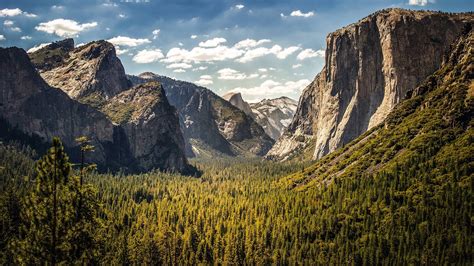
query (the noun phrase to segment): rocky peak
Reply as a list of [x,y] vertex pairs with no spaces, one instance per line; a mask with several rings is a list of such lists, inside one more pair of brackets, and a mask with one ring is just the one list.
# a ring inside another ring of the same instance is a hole
[[320,158],[354,139],[366,131],[381,123],[398,102],[403,99],[408,90],[415,87],[424,79],[435,71],[441,64],[443,55],[467,24],[472,24],[474,17],[473,13],[462,13],[458,14],[426,11],[415,11],[400,9],[387,9],[375,13],[355,23],[329,34],[327,38],[326,61],[323,69],[303,92],[294,118],[287,130],[268,154],[271,157],[285,158],[308,145],[311,141],[315,141],[314,159]]
[[[116,54],[114,46],[109,42],[101,40],[102,41],[95,41],[73,49],[69,46],[63,45],[51,50],[51,47],[58,46],[53,44],[47,46],[29,55],[43,78],[52,86],[60,88],[64,91],[72,98],[95,107],[102,105],[104,101],[129,88],[131,85],[127,78],[123,67]],[[53,64],[47,63],[53,59],[49,58],[62,58],[62,60],[55,60]],[[71,39],[60,42],[65,44],[69,43],[73,40]],[[68,47],[68,49],[63,49],[63,47]]]
[[222,96],[222,98],[226,100],[247,114],[253,117],[253,114],[250,105],[245,101],[244,101],[240,92],[229,92]]
[[[155,112],[160,112],[172,108],[169,104],[165,95],[165,93],[160,83],[155,81],[151,81],[136,86],[117,95],[110,99],[101,109],[114,123],[120,124],[128,122],[137,124],[141,121],[145,121],[153,117]],[[163,110],[158,110],[157,108],[161,108]]]
[[281,98],[269,99],[264,99],[259,102],[250,104],[252,111],[254,115],[254,119],[262,126],[267,134],[273,139],[277,140],[291,121],[293,117],[297,107],[297,102],[294,100],[287,97],[279,97]]
[[139,84],[153,80],[158,81],[163,87],[170,104],[177,108],[180,118],[181,127],[184,134],[186,151],[188,156],[208,157],[223,156],[263,156],[271,147],[273,140],[264,132],[263,128],[248,115],[230,103],[206,88],[188,82],[177,80],[149,72],[143,73],[138,76],[129,76],[129,79],[135,84]]
[[69,52],[74,49],[74,40],[70,38],[60,41],[54,42],[34,52],[30,53],[30,57],[32,58],[32,62],[37,69],[49,70],[58,66],[63,63],[65,59],[69,56]]
[[131,145],[130,149],[140,169],[149,169],[158,168],[162,170],[186,171],[190,170],[184,153],[185,145],[183,136],[180,128],[179,119],[175,108],[170,105],[167,99],[164,91],[160,83],[156,81],[150,81],[145,83],[137,85],[128,90],[121,92],[109,100],[101,109],[114,123],[118,124],[124,129],[127,140]]
[[140,74],[137,76],[143,79],[152,79],[157,78],[160,76],[152,72],[144,72]]

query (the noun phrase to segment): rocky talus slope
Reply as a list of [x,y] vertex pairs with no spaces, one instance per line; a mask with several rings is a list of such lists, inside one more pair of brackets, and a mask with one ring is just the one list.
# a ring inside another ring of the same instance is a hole
[[440,66],[443,56],[449,47],[465,28],[474,21],[473,13],[452,14],[426,11],[414,11],[399,9],[387,9],[375,13],[355,23],[328,35],[324,68],[304,91],[300,99],[295,116],[286,131],[269,152],[267,157],[285,159],[305,148],[309,143],[314,142],[315,148],[313,158],[318,159],[340,147],[382,122],[399,101],[404,98],[408,90],[415,87]]
[[179,113],[181,126],[184,134],[186,152],[188,156],[204,157],[223,156],[241,156],[248,157],[265,155],[274,142],[256,122],[242,111],[206,88],[187,82],[172,79],[167,77],[154,74],[154,73],[147,72],[136,76],[129,76],[129,79],[135,84],[139,84],[152,80],[157,81],[162,84],[171,105],[175,106]]

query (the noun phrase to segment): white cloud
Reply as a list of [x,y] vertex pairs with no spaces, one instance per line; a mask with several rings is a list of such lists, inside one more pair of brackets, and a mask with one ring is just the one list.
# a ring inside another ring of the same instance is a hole
[[14,32],[22,32],[21,28],[17,27],[10,27],[9,29]]
[[3,26],[10,26],[14,25],[14,22],[10,20],[5,20],[3,24],[5,25]]
[[292,46],[287,48],[286,48],[276,54],[277,58],[282,59],[284,59],[295,52],[301,48],[296,46]]
[[197,35],[191,35],[190,38],[192,39],[196,39],[197,37]]
[[237,80],[250,79],[255,78],[259,76],[258,74],[253,74],[249,75],[249,76],[236,70],[229,68],[226,68],[222,69],[217,72],[219,75],[218,79],[225,80]]
[[57,10],[61,10],[65,7],[64,6],[58,5],[55,5],[51,6],[51,9]]
[[250,62],[256,58],[264,56],[270,54],[276,54],[282,50],[282,48],[278,45],[274,45],[272,48],[260,47],[246,51],[244,55],[241,58],[237,59],[237,62],[244,63]]
[[294,64],[296,65],[292,65],[293,70],[294,69],[298,68],[302,66],[302,64]]
[[33,38],[30,36],[23,36],[22,35],[21,40],[30,40]]
[[10,9],[9,8],[5,8],[5,9],[0,10],[0,17],[12,17],[24,14],[27,17],[37,17],[37,15],[31,13],[25,12],[18,8]]
[[199,80],[195,82],[197,85],[204,86],[213,84],[213,81],[211,76],[209,75],[201,75]]
[[264,73],[268,71],[268,69],[264,68],[259,68],[258,70],[259,72],[263,72]]
[[202,66],[192,69],[192,71],[196,71],[201,70],[199,71],[205,70],[209,67],[206,66]]
[[51,43],[42,43],[38,45],[31,48],[26,52],[31,53],[32,53],[50,44]]
[[160,49],[156,49],[150,50],[145,49],[138,52],[132,59],[134,62],[142,64],[150,63],[155,62],[164,57],[164,56]]
[[39,24],[39,25],[35,27],[36,30],[46,32],[51,34],[55,34],[60,37],[70,37],[77,36],[77,34],[83,31],[96,27],[99,23],[95,22],[81,24],[73,20],[65,19],[56,19],[47,22],[43,22]]
[[259,86],[248,88],[237,87],[237,88],[230,90],[233,92],[241,92],[243,96],[247,96],[249,98],[256,98],[261,97],[263,98],[275,95],[286,95],[296,93],[300,93],[310,82],[309,80],[305,79],[294,81],[288,81],[283,83],[272,80],[267,80],[260,84]]
[[139,45],[150,43],[150,40],[146,39],[137,39],[124,36],[118,36],[107,40],[111,43],[115,45],[124,46],[135,47]]
[[6,38],[4,37],[5,36],[0,34],[0,41],[6,40]]
[[126,16],[127,15],[121,13],[117,16],[119,16],[119,18],[125,18]]
[[430,3],[435,3],[435,0],[409,0],[408,4],[411,5],[421,6],[425,6]]
[[230,48],[226,46],[220,46],[215,47],[211,48],[195,47],[193,49],[189,50],[184,49],[176,47],[170,49],[167,54],[165,59],[161,61],[169,63],[184,62],[188,63],[193,62],[203,62],[222,61],[230,59],[234,59],[242,55],[243,51],[234,48]]
[[225,43],[227,40],[223,38],[215,38],[202,42],[200,42],[199,45],[201,47],[210,48],[219,46],[221,43]]
[[297,17],[303,17],[307,18],[313,16],[314,16],[314,12],[312,11],[305,13],[300,10],[295,10],[290,13],[290,16]]
[[165,67],[170,69],[180,68],[185,69],[192,68],[192,65],[191,64],[183,63],[175,63],[171,64]]
[[281,46],[277,45],[272,46],[274,47],[268,48],[264,47],[260,47],[253,49],[247,50],[245,53],[241,58],[237,59],[237,62],[244,63],[250,62],[256,58],[271,54],[273,54],[279,59],[284,59],[295,52],[296,51],[300,49],[299,47],[293,46],[283,49]]
[[303,60],[308,58],[319,57],[324,57],[325,55],[325,51],[323,50],[319,50],[315,51],[311,49],[306,49],[302,51],[297,55],[297,59],[299,60]]
[[244,8],[245,6],[242,4],[239,4],[235,5],[235,8],[239,9],[239,10]]
[[252,39],[246,39],[241,41],[240,41],[234,45],[234,47],[239,49],[243,48],[246,49],[255,47],[265,43],[271,42],[271,41],[267,39],[257,40],[259,41]]
[[156,29],[152,31],[153,37],[153,39],[157,39],[161,30],[160,29]]
[[183,69],[176,69],[174,70],[173,71],[173,72],[178,73],[184,73],[187,71]]
[[0,17],[7,17],[5,16],[11,17],[20,15],[24,12],[20,9],[18,8],[10,9],[6,8],[1,10],[0,11]]
[[121,49],[121,47],[116,45],[115,46],[116,54],[119,55],[125,54],[125,53],[129,52],[129,49]]

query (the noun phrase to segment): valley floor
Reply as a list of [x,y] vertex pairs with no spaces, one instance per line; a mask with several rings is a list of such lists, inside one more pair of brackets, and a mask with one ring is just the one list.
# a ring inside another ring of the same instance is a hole
[[[440,186],[425,179],[409,180],[400,175],[397,179],[370,176],[334,183],[322,188],[312,188],[296,191],[280,184],[280,178],[299,171],[303,172],[309,166],[296,163],[277,163],[259,160],[224,160],[192,161],[203,173],[203,177],[199,178],[157,172],[137,175],[88,174],[85,180],[96,187],[101,204],[101,221],[95,232],[97,246],[92,261],[105,264],[216,264],[303,264],[307,265],[326,264],[437,264],[442,263],[469,264],[472,260],[472,207],[473,203],[472,190],[464,187],[472,185],[472,175]],[[17,174],[32,166],[32,162],[13,149],[8,152],[2,151],[3,173],[11,167],[11,172]],[[15,249],[6,239],[2,244],[2,261],[7,262],[16,256]],[[3,186],[2,201],[3,224],[7,224],[10,192]]]

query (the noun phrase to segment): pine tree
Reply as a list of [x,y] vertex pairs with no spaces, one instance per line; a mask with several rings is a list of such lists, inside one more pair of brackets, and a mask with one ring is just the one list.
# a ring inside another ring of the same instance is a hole
[[54,138],[52,145],[45,156],[37,162],[36,167],[35,188],[25,200],[25,209],[21,215],[25,222],[22,228],[22,236],[17,245],[19,251],[16,259],[19,264],[39,264],[47,262],[52,265],[75,262],[88,263],[97,255],[97,237],[101,224],[97,214],[99,207],[93,187],[89,185],[81,187],[79,177],[71,175],[72,169],[61,142],[58,138]]

